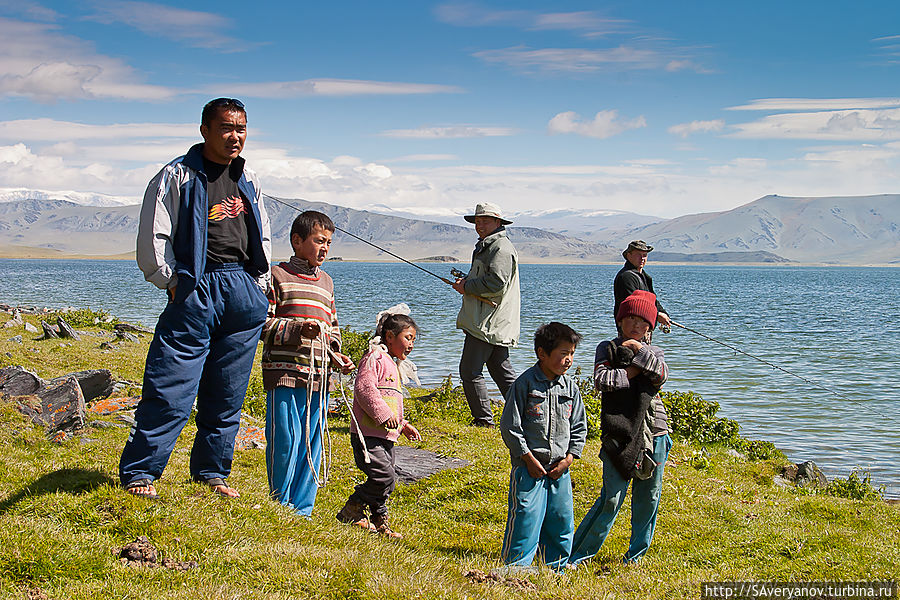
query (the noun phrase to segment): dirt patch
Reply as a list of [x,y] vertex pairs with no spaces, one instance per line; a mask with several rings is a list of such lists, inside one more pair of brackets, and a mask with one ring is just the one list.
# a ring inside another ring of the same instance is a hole
[[465,577],[474,583],[489,583],[506,585],[515,589],[528,590],[536,589],[535,584],[526,579],[502,576],[496,573],[488,573],[478,570],[471,570],[465,573]]
[[158,559],[158,552],[146,536],[140,536],[135,541],[125,545],[119,552],[119,559],[120,563],[127,566],[153,568],[161,567],[178,571],[186,571],[198,566],[197,561],[177,561],[168,558]]

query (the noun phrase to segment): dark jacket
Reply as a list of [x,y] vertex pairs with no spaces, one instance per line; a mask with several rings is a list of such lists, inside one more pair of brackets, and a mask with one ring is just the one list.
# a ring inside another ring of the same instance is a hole
[[[644,270],[639,270],[631,263],[626,260],[625,265],[617,274],[614,281],[614,295],[615,301],[613,315],[615,319],[620,303],[632,293],[636,290],[641,290],[648,291],[655,294],[652,281],[652,277]],[[656,306],[658,312],[668,313],[662,306],[657,297]]]
[[[208,210],[207,178],[203,168],[203,144],[195,144],[184,156],[177,158],[164,167],[149,183],[141,209],[136,251],[137,261],[147,280],[164,289],[177,285],[175,301],[183,301],[195,288],[206,267]],[[255,173],[246,168],[243,157],[234,158],[242,173],[238,183],[238,188],[251,210],[253,224],[248,223],[248,259],[244,269],[256,279],[264,291],[267,287],[271,250],[269,218],[260,199],[261,192]]]

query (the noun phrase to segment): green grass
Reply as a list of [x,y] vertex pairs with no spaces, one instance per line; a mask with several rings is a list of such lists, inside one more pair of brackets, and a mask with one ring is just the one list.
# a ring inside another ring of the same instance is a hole
[[[339,524],[333,517],[362,475],[352,463],[346,417],[332,418],[333,458],[330,482],[320,493],[312,519],[302,519],[268,498],[264,454],[260,449],[236,453],[231,483],[241,491],[241,498],[230,502],[189,481],[187,463],[195,427],[188,423],[158,488],[162,498],[155,502],[130,497],[116,486],[116,470],[127,427],[90,427],[64,444],[53,443],[9,406],[0,404],[0,598],[26,598],[40,591],[49,598],[392,598],[698,598],[701,582],[731,580],[864,580],[898,578],[900,509],[875,499],[852,500],[774,486],[783,458],[745,460],[728,455],[725,444],[705,444],[706,461],[691,460],[702,447],[679,439],[667,465],[656,537],[647,556],[635,566],[621,565],[629,531],[630,512],[627,501],[608,540],[591,565],[561,578],[544,571],[527,576],[534,590],[495,583],[473,583],[464,575],[472,568],[486,572],[498,566],[506,513],[509,459],[498,432],[465,426],[466,411],[457,390],[445,385],[434,401],[410,400],[408,412],[424,437],[421,447],[472,461],[473,465],[397,489],[391,500],[392,525],[406,537],[394,542]],[[80,342],[29,339],[20,345],[5,341],[20,331],[6,329],[0,343],[0,366],[23,364],[45,378],[84,368],[109,367],[118,378],[139,381],[148,338],[111,353],[98,350],[101,338],[85,338]],[[572,468],[576,521],[585,513],[600,491],[599,439],[594,438]],[[140,535],[147,535],[163,557],[200,563],[186,572],[122,566],[116,558],[120,548]],[[116,415],[99,419],[117,424]]]

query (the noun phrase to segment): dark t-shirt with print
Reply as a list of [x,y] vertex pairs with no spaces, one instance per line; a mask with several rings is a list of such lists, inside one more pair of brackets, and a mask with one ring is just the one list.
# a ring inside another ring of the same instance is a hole
[[204,157],[203,161],[208,180],[207,194],[208,198],[207,260],[218,263],[245,262],[249,259],[248,250],[247,221],[249,209],[239,190],[237,183],[241,175],[240,169],[233,163],[229,166],[216,163],[208,160]]

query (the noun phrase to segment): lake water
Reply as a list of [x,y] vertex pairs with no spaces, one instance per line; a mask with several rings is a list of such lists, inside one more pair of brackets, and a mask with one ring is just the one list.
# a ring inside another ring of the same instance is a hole
[[[829,476],[845,476],[855,467],[870,471],[875,484],[884,485],[891,496],[900,495],[900,421],[896,409],[896,377],[900,371],[900,296],[900,269],[787,267],[677,266],[652,264],[648,266],[664,306],[676,321],[828,387],[851,399],[846,400],[686,331],[674,328],[671,334],[655,333],[654,342],[664,348],[671,375],[665,389],[692,390],[721,405],[720,414],[740,421],[744,436],[772,441],[794,461],[815,460]],[[423,384],[432,384],[455,372],[464,335],[454,327],[460,298],[447,284],[403,263],[366,263],[332,262],[325,267],[335,281],[340,322],[357,330],[371,330],[376,312],[400,301],[408,303],[421,329],[412,358],[418,364]],[[132,261],[0,260],[0,302],[17,305],[101,308],[120,318],[153,326],[165,302],[164,294],[145,281]],[[590,374],[596,343],[614,336],[612,281],[619,265],[522,265],[520,271],[522,294],[522,343],[510,355],[517,373],[534,363],[531,336],[538,325],[551,320],[565,321],[585,336],[576,354],[576,365]],[[449,278],[449,265],[423,264],[425,268]]]

